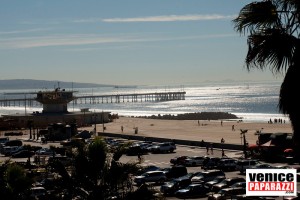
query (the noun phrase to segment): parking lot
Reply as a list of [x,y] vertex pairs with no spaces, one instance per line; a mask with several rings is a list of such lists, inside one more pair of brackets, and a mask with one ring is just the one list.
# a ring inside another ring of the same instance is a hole
[[[180,145],[176,145],[176,149],[172,152],[162,153],[149,153],[142,155],[141,160],[141,166],[154,166],[158,167],[162,169],[171,167],[173,165],[170,162],[171,159],[180,156],[186,156],[188,157],[199,156],[222,157],[222,149],[213,149],[212,153],[210,149],[207,153],[207,149],[203,147],[188,146]],[[230,158],[239,159],[244,153],[240,151],[230,150],[225,150],[225,155]],[[37,146],[48,147],[52,145],[56,146],[60,146],[58,142],[44,144],[39,142],[34,142],[23,139],[24,144],[29,144]],[[245,178],[245,175],[240,173],[239,171],[234,170],[225,172],[226,178],[240,177]],[[134,162],[138,161],[138,156],[136,155],[131,156],[125,155],[121,157],[121,162]],[[204,171],[200,166],[187,166],[187,173],[194,173]],[[26,161],[28,158],[11,158],[12,161]],[[287,165],[286,163],[268,163],[273,166],[278,166]],[[0,156],[0,161],[8,159],[8,157]],[[161,185],[155,184],[155,188],[159,190]],[[172,197],[166,197],[166,199],[176,199],[178,198]],[[298,168],[300,165],[294,165],[290,167]],[[196,198],[199,199],[206,199],[209,197],[204,197],[202,198]],[[283,199],[279,197],[275,199]],[[296,186],[299,187],[299,182]]]
[[[213,155],[209,149],[209,154],[207,154],[206,148],[201,147],[187,146],[177,145],[177,149],[172,153],[165,153],[155,154],[149,153],[141,157],[143,157],[141,165],[144,166],[156,166],[162,168],[167,168],[173,166],[170,162],[171,159],[180,156],[186,156],[190,157],[195,156],[201,156],[222,157],[222,149],[213,149]],[[243,155],[243,151],[225,150],[225,155],[230,158],[239,159]],[[245,174],[242,174],[238,171],[235,170],[231,171],[225,171],[226,178],[241,177],[245,178]],[[204,171],[200,166],[187,166],[188,173],[194,173]],[[130,162],[139,160],[137,156],[123,156],[121,160],[123,162]],[[288,163],[265,163],[274,166],[286,166]],[[291,167],[299,168],[299,165],[288,165]],[[178,199],[175,197],[168,197],[165,199]],[[209,197],[204,197],[202,198],[196,198],[199,199],[206,199]],[[282,199],[282,197],[277,197],[273,199]],[[154,187],[160,189],[160,185]],[[266,162],[260,161],[262,164]],[[297,187],[300,186],[298,182]]]

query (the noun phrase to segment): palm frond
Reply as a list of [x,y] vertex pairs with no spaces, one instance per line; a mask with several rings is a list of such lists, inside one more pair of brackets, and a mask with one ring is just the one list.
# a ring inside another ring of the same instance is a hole
[[255,2],[248,4],[242,8],[237,18],[233,20],[234,24],[235,24],[234,28],[235,28],[237,32],[243,33],[247,31],[253,32],[255,30],[264,29],[262,28],[268,27],[272,27],[280,25],[280,19],[279,21],[277,10],[275,5],[270,1],[264,1],[262,2]]
[[281,30],[275,29],[267,29],[265,31],[250,35],[248,38],[248,47],[249,45],[248,53],[246,57],[246,61],[247,69],[250,70],[250,68],[258,68],[263,69],[269,66],[274,73],[281,72],[285,72],[286,70],[292,62],[293,56],[295,49],[295,38],[285,33]]

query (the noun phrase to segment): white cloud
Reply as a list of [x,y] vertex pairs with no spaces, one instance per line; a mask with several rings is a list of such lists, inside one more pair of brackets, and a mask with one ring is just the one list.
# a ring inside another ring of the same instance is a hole
[[177,15],[157,16],[142,17],[130,18],[114,18],[104,19],[101,21],[106,22],[162,22],[181,21],[196,21],[213,20],[232,19],[236,16],[230,15],[225,15],[213,14],[211,15]]
[[0,35],[11,34],[27,33],[35,32],[39,32],[43,31],[52,30],[49,28],[37,28],[33,29],[20,30],[4,31],[0,31]]
[[93,18],[81,19],[73,20],[73,22],[78,23],[87,23],[106,22],[111,22],[109,23],[118,22],[162,22],[183,21],[196,21],[213,20],[232,19],[236,17],[235,15],[224,15],[216,14],[204,15],[191,14],[187,15],[173,15],[153,16],[140,17],[126,18],[108,18],[104,19],[98,18]]
[[0,39],[0,49],[22,49],[39,47],[60,46],[84,45],[95,44],[107,43],[128,42],[136,42],[144,40],[138,37],[107,37],[87,34],[83,34],[81,35],[62,35],[31,37],[20,37],[5,39]]
[[133,36],[110,36],[112,37],[87,34],[80,34],[78,35],[58,35],[48,36],[26,37],[16,37],[5,39],[0,39],[0,49],[22,49],[42,47],[59,46],[91,45],[92,44],[116,43],[139,42],[171,41],[172,40],[188,40],[199,39],[212,38],[229,37],[233,37],[237,35],[229,34],[203,35],[179,37],[159,36],[154,37],[150,36],[138,35],[134,34]]

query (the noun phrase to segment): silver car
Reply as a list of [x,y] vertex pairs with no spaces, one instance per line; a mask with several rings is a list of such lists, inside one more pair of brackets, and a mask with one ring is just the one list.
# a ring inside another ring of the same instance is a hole
[[163,171],[148,171],[139,176],[137,176],[134,178],[134,182],[138,185],[140,185],[149,182],[159,183],[163,183],[168,179]]

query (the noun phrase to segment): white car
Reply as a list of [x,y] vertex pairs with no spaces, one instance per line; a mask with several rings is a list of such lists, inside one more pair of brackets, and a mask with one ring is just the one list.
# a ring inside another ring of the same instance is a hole
[[41,198],[46,196],[47,192],[45,188],[43,187],[33,187],[29,190],[31,191],[31,195],[30,196],[34,198]]
[[154,153],[165,152],[163,153],[168,152],[174,152],[175,148],[176,150],[176,145],[172,142],[165,142],[158,144],[154,146],[152,146],[151,151]]
[[55,151],[51,149],[47,148],[43,148],[36,151],[37,156],[38,155],[49,155],[50,156],[55,155]]
[[186,159],[185,158],[184,165],[189,166],[197,166],[202,165],[204,160],[205,160],[205,157],[203,156],[194,156],[190,157]]
[[167,179],[166,174],[165,176],[165,172],[161,171],[150,171],[146,172],[139,176],[137,176],[134,178],[134,182],[138,185],[139,185],[149,182],[162,183],[166,181]]

